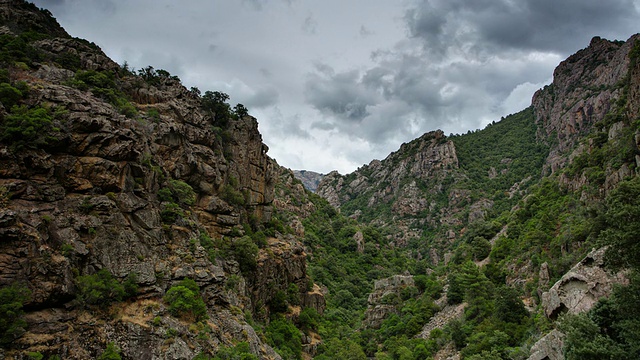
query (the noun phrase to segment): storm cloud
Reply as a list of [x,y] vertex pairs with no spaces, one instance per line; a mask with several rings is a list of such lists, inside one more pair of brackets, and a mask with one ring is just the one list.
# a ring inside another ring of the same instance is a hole
[[179,76],[187,87],[224,91],[230,95],[232,104],[243,103],[258,120],[264,140],[270,148],[269,154],[284,166],[326,173],[334,169],[349,172],[375,158],[383,158],[402,144],[432,130],[441,129],[448,133],[460,133],[479,128],[528,106],[534,91],[551,81],[554,67],[567,56],[588,45],[593,36],[624,41],[640,29],[640,0],[473,0],[410,0],[404,1],[366,0],[307,2],[292,0],[271,1],[259,0],[226,1],[194,0],[178,3],[166,0],[35,0],[36,5],[49,9],[70,34],[96,42],[113,59],[139,69],[149,65]]

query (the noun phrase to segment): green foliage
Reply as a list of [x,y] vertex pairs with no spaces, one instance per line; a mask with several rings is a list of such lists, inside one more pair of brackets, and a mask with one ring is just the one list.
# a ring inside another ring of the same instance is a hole
[[127,277],[123,283],[124,293],[125,293],[125,297],[129,298],[137,295],[138,289],[138,284],[137,280],[138,278],[136,273],[129,273]]
[[76,283],[78,288],[77,299],[82,305],[93,305],[106,306],[110,304],[114,301],[120,301],[124,298],[126,294],[124,286],[118,282],[106,268],[102,268],[96,274],[79,276],[76,279]]
[[160,214],[162,221],[166,224],[170,224],[175,223],[175,221],[179,219],[185,217],[184,212],[180,206],[175,203],[172,202],[164,204]]
[[609,299],[602,299],[587,313],[576,315],[566,315],[560,322],[560,329],[566,334],[565,345],[565,356],[567,360],[580,359],[635,359],[640,358],[640,274],[634,270],[630,275],[629,285],[617,287]]
[[[466,173],[468,180],[458,186],[473,190],[479,196],[479,192],[484,193],[484,197],[491,197],[498,191],[503,192],[507,190],[514,184],[530,176],[538,177],[549,149],[536,141],[537,128],[534,119],[533,108],[528,108],[520,112],[506,117],[495,123],[490,124],[483,130],[463,135],[452,136],[451,139],[455,145],[460,167]],[[505,200],[504,205],[498,203],[500,211],[508,209],[512,204]],[[489,177],[492,167],[498,175],[494,178]]]
[[113,342],[109,342],[106,348],[102,353],[97,359],[100,360],[120,360],[122,359],[120,355],[120,350]]
[[172,286],[167,292],[164,297],[164,301],[169,305],[169,312],[175,316],[196,320],[201,320],[207,317],[207,312],[205,303],[200,294],[200,289],[193,279],[185,278],[176,285]]
[[269,303],[269,309],[273,314],[278,313],[285,313],[288,309],[287,296],[285,292],[281,290],[278,290]]
[[233,205],[239,206],[243,206],[247,203],[243,193],[235,189],[233,185],[229,184],[225,184],[222,189],[221,195],[222,199]]
[[17,105],[19,101],[23,98],[23,92],[7,83],[3,82],[4,83],[0,83],[0,103],[7,109],[11,109],[15,105]]
[[45,146],[56,139],[51,133],[57,130],[53,126],[53,119],[48,109],[40,107],[28,108],[25,106],[14,106],[9,114],[0,125],[0,141],[6,142],[12,145],[14,149],[18,150],[24,147],[33,148],[39,148]]
[[29,289],[22,285],[15,283],[9,286],[6,286],[0,289],[0,344],[8,344],[23,333],[27,324],[23,317],[24,313],[23,308],[24,303],[29,299],[30,295]]
[[137,111],[134,106],[130,103],[127,97],[116,82],[114,73],[108,71],[82,70],[78,70],[73,79],[68,82],[67,85],[75,87],[81,90],[90,90],[97,97],[101,98],[111,104],[122,114],[128,117],[132,117],[136,115]]
[[245,236],[241,238],[234,240],[231,244],[229,249],[230,253],[238,262],[240,266],[241,271],[246,274],[252,271],[256,268],[257,263],[256,261],[259,250],[258,246],[257,246],[249,236]]
[[267,339],[268,344],[272,346],[284,359],[302,359],[302,348],[301,333],[292,323],[282,316],[278,316],[269,323],[265,330],[265,334]]
[[599,240],[601,244],[610,246],[606,254],[607,259],[609,263],[619,268],[631,268],[640,269],[640,229],[640,177],[636,176],[630,180],[621,182],[617,188],[611,192],[607,200],[604,217],[606,229],[600,235]]
[[211,91],[206,91],[201,99],[201,106],[203,110],[211,112],[214,118],[214,125],[223,128],[223,129],[227,127],[232,116],[231,106],[227,102],[229,99],[229,95],[218,91],[213,92]]
[[307,307],[303,308],[298,317],[298,327],[303,330],[307,332],[312,331],[317,331],[318,327],[320,323],[320,316],[316,310],[312,308]]
[[196,200],[196,196],[195,192],[191,186],[184,181],[171,179],[168,182],[168,187],[162,188],[157,193],[159,200],[165,202],[172,202],[180,204],[186,206],[190,206],[194,205]]
[[[228,347],[222,346],[211,360],[258,360],[257,356],[251,353],[249,345],[247,342],[241,342],[233,347]],[[210,359],[207,357],[202,357],[198,359]]]

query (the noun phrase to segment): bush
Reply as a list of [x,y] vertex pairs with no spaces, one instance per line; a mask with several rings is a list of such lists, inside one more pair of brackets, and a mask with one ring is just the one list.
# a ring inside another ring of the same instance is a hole
[[105,350],[97,359],[100,360],[121,360],[120,351],[120,350],[113,342],[109,342]]
[[8,110],[18,103],[19,100],[23,97],[23,93],[21,91],[7,83],[0,83],[0,101],[4,107]]
[[267,342],[285,359],[301,359],[302,345],[300,331],[290,322],[281,316],[271,321],[271,322],[266,329]]
[[298,317],[298,324],[300,328],[306,331],[317,330],[319,325],[320,316],[316,310],[308,307],[303,309]]
[[218,351],[215,356],[212,360],[258,360],[257,356],[251,353],[249,344],[246,342],[239,342],[236,346],[232,347],[221,347]]
[[164,301],[169,305],[169,311],[172,315],[185,318],[189,318],[197,320],[203,319],[207,317],[206,306],[200,294],[200,289],[193,279],[185,278],[179,283],[169,289],[164,297]]
[[87,305],[93,305],[106,306],[115,301],[120,301],[124,298],[126,294],[124,286],[117,281],[107,269],[103,268],[95,274],[89,275],[85,275],[77,277],[76,281],[78,288],[77,300],[82,304]]
[[39,107],[29,109],[25,106],[14,106],[11,110],[11,114],[5,117],[4,121],[0,127],[0,141],[5,141],[11,144],[17,150],[25,147],[34,148],[38,148],[46,145],[55,138],[49,135],[52,130],[56,130],[52,126],[52,117],[49,111],[45,108]]
[[247,273],[254,270],[256,267],[257,263],[256,259],[259,251],[258,247],[249,236],[245,236],[231,243],[230,250],[233,257],[238,261],[240,268],[243,273]]
[[178,204],[171,202],[163,205],[163,209],[160,214],[163,223],[167,224],[171,224],[175,222],[179,218],[184,218],[184,213]]
[[23,317],[23,304],[29,299],[30,293],[29,289],[24,286],[16,284],[0,289],[0,344],[8,344],[23,332],[27,324]]

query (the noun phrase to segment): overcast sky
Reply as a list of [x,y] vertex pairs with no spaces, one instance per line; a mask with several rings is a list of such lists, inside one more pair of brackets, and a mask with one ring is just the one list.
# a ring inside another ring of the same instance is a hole
[[482,128],[488,123],[527,107],[535,90],[551,82],[553,69],[566,57],[587,46],[593,36],[623,40],[640,31],[640,0],[286,0],[35,0],[37,6],[49,9],[71,35],[93,41],[118,63],[125,62],[137,69],[150,65],[179,76],[186,87],[225,92],[231,96],[230,104],[243,103],[258,120],[264,142],[270,147],[269,155],[286,167],[326,173],[335,169],[345,174],[374,159],[382,159],[401,145],[429,131],[441,129],[447,134]]

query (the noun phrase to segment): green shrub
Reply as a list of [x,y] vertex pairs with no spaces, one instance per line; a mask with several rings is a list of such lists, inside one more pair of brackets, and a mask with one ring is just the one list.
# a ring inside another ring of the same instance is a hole
[[15,105],[17,105],[18,101],[23,97],[23,93],[21,91],[7,83],[0,83],[0,102],[7,110],[11,109]]
[[238,261],[240,268],[243,273],[247,273],[254,270],[257,264],[257,260],[256,259],[259,251],[258,247],[249,236],[245,236],[239,239],[238,239],[231,243],[230,248],[231,255]]
[[5,117],[4,121],[0,126],[0,141],[5,141],[11,144],[17,151],[23,147],[36,148],[43,147],[56,138],[49,134],[55,130],[52,125],[52,117],[50,113],[47,109],[41,107],[31,108],[24,106],[14,106],[9,115]]
[[172,315],[185,318],[191,318],[196,320],[200,320],[207,317],[206,306],[200,294],[200,289],[193,279],[185,278],[179,283],[168,290],[164,297],[164,301],[169,305],[169,311]]
[[179,218],[184,218],[184,213],[182,209],[178,204],[172,202],[170,203],[164,204],[163,209],[160,214],[163,223],[167,224],[171,224],[175,222]]
[[96,359],[100,360],[121,360],[120,351],[120,350],[113,342],[109,342],[106,348],[102,354]]
[[177,202],[190,206],[194,204],[196,200],[196,195],[192,187],[183,181],[179,180],[175,180],[171,179],[169,182],[171,192]]
[[298,324],[300,328],[306,331],[317,330],[319,325],[320,320],[320,316],[316,310],[312,308],[307,307],[303,309],[298,317]]
[[137,295],[138,289],[138,285],[137,280],[138,278],[136,273],[129,273],[123,284],[124,291],[126,297],[132,297],[136,295]]
[[[239,342],[236,346],[232,347],[228,347],[222,346],[215,355],[215,357],[211,360],[258,360],[257,356],[251,353],[249,344],[246,342]],[[199,359],[210,359],[207,357],[202,357]]]
[[23,304],[29,299],[30,295],[29,289],[22,285],[16,284],[0,289],[0,344],[8,344],[23,332],[27,324],[23,317]]
[[103,268],[95,274],[89,275],[78,276],[76,280],[78,291],[77,298],[80,303],[86,305],[93,305],[106,306],[115,301],[120,301],[124,298],[126,294],[124,286],[117,281],[107,269]]
[[292,323],[281,316],[271,321],[265,331],[268,343],[285,359],[301,359],[302,345],[300,332]]

